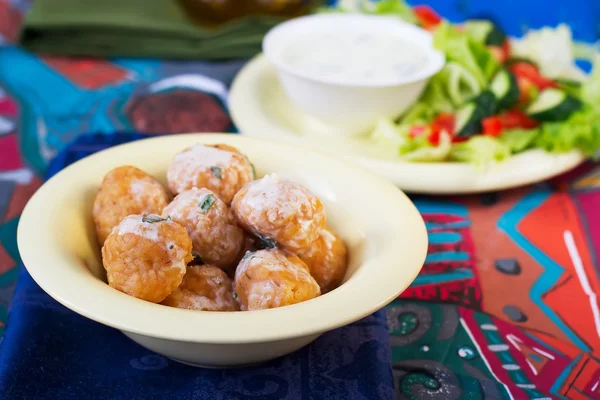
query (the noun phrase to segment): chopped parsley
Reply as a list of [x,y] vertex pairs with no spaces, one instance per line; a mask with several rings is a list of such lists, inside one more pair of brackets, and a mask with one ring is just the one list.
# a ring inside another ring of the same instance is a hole
[[207,212],[212,207],[216,200],[214,195],[212,194],[208,194],[200,201],[199,206],[202,211]]
[[222,170],[221,168],[216,166],[211,166],[210,169],[214,176],[219,179],[222,179]]
[[147,223],[155,223],[165,221],[167,221],[167,218],[164,218],[158,215],[152,214],[148,214],[142,218],[142,222]]

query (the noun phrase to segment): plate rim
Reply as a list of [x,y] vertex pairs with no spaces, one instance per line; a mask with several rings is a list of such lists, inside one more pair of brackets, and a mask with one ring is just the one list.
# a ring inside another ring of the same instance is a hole
[[[262,53],[249,60],[237,74],[231,85],[228,104],[231,117],[241,135],[279,141],[322,152],[328,155],[357,163],[387,179],[404,191],[413,193],[447,195],[454,194],[469,194],[509,189],[543,181],[569,171],[583,163],[586,158],[582,152],[575,150],[562,154],[550,154],[540,149],[532,149],[516,155],[505,161],[493,164],[483,173],[472,164],[466,163],[433,162],[429,163],[413,163],[396,160],[378,159],[353,155],[345,155],[315,147],[309,140],[303,139],[301,135],[268,118],[262,107],[262,103],[253,98],[252,93],[260,89],[251,87],[259,85],[258,79],[262,79],[263,74],[272,73],[276,76],[276,69]],[[441,188],[434,185],[408,184],[406,175],[434,174],[436,170],[446,175],[450,172],[456,176],[469,174],[475,178],[475,182],[450,188]],[[534,175],[518,174],[519,179],[509,180],[494,184],[477,183],[483,179],[493,179],[495,174],[514,165],[528,164],[529,161],[545,163],[549,165],[557,164],[561,167],[538,172]]]

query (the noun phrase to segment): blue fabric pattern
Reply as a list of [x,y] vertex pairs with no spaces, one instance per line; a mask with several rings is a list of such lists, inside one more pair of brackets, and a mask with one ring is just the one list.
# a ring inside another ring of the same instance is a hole
[[[151,352],[131,341],[118,331],[82,317],[59,304],[42,291],[22,266],[11,308],[5,336],[0,345],[0,399],[118,399],[273,400],[280,399],[315,400],[319,399],[364,400],[393,399],[395,395],[391,364],[388,331],[384,312],[380,311],[356,323],[324,334],[314,343],[290,355],[252,368],[215,370],[196,368],[183,365]],[[79,137],[60,153],[48,168],[48,178],[70,164],[88,155],[112,146],[147,137],[141,134],[93,134]]]

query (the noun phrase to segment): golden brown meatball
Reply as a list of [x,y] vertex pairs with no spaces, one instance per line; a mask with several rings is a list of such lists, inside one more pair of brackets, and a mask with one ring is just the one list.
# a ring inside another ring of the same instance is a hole
[[274,174],[270,174],[259,180],[253,181],[240,190],[236,195],[232,203],[233,212],[243,228],[260,237],[276,241],[282,248],[294,252],[306,247],[316,240],[326,221],[324,208],[320,200],[301,185],[293,182],[281,180]]
[[317,239],[310,245],[297,253],[298,257],[304,261],[309,268],[311,274],[318,283],[322,293],[326,293],[336,288],[340,284],[344,277],[347,269],[347,251],[344,242],[331,231],[325,227]]
[[93,215],[99,244],[102,245],[114,227],[118,225],[126,216],[134,214],[160,214],[169,201],[169,195],[160,183],[154,178],[138,168],[131,166],[124,166],[113,169],[105,176],[95,199],[93,210]]
[[186,228],[192,240],[194,252],[207,264],[212,264],[224,269],[234,267],[236,259],[243,245],[244,235],[243,230],[238,226],[226,204],[211,191],[205,188],[200,189],[194,188],[179,194],[163,211],[163,217],[168,217]]
[[248,252],[241,261],[236,270],[234,285],[237,296],[242,310],[253,310],[273,308],[294,304],[314,298],[320,295],[320,287],[310,274],[308,267],[297,257],[277,249],[269,249],[267,250],[260,250],[253,253]]
[[196,144],[175,156],[168,170],[167,175],[169,187],[173,194],[177,194],[192,188],[207,188],[211,190],[229,206],[235,194],[247,183],[254,179],[253,166],[246,157],[235,148],[230,146],[221,144],[213,145]]
[[209,265],[201,266],[189,266],[180,286],[173,291],[161,304],[169,306],[186,309],[206,311],[235,311],[239,309],[239,305],[233,296],[233,284],[231,280],[224,271],[215,266]]
[[125,218],[111,233],[106,240],[102,249],[103,265],[107,272],[108,282],[110,286],[132,296],[155,303],[161,302],[176,288],[181,284],[182,279],[186,272],[186,264],[192,260],[192,243],[185,228],[174,222],[156,215],[132,215]]

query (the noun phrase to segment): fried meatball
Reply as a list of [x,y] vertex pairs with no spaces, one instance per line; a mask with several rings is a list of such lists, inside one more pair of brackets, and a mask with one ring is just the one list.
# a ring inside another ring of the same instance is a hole
[[239,309],[239,305],[233,296],[233,283],[226,273],[216,266],[208,265],[201,266],[188,266],[187,271],[180,286],[173,291],[162,303],[168,306],[186,309],[206,311],[235,311]]
[[161,302],[176,288],[180,285],[186,272],[186,264],[192,260],[192,242],[184,227],[174,222],[156,215],[132,215],[125,218],[111,233],[106,240],[102,250],[103,265],[107,272],[108,282],[110,286],[132,296],[155,303]]
[[213,145],[196,144],[175,156],[167,172],[168,185],[173,194],[177,194],[192,188],[207,188],[211,190],[229,206],[235,194],[246,184],[254,179],[254,170],[252,165],[246,157],[235,148],[230,146],[221,144]]
[[329,229],[324,228],[317,239],[306,248],[297,252],[298,257],[308,265],[311,274],[318,283],[322,293],[326,293],[336,288],[340,284],[344,277],[347,269],[347,251],[344,242]]
[[93,210],[93,215],[99,244],[102,246],[114,227],[118,225],[126,216],[134,214],[160,214],[169,201],[169,195],[163,186],[154,178],[138,168],[131,166],[124,166],[113,169],[105,176],[95,199]]
[[235,196],[232,205],[233,212],[243,228],[264,239],[272,239],[283,248],[293,252],[309,246],[318,236],[326,221],[324,208],[320,200],[301,185],[293,182],[281,180],[274,174],[270,174],[259,180],[253,181],[240,190]]
[[234,287],[242,310],[253,310],[273,308],[294,304],[314,298],[320,295],[320,289],[318,284],[310,274],[308,267],[297,257],[277,249],[270,249],[266,250],[260,250],[253,253],[248,252],[241,261],[237,268],[235,276]]
[[224,269],[235,266],[236,259],[243,245],[244,232],[237,224],[226,204],[211,191],[205,188],[193,188],[179,194],[163,211],[163,217],[170,217],[174,221],[186,228],[192,240],[193,250],[205,263],[214,265]]

